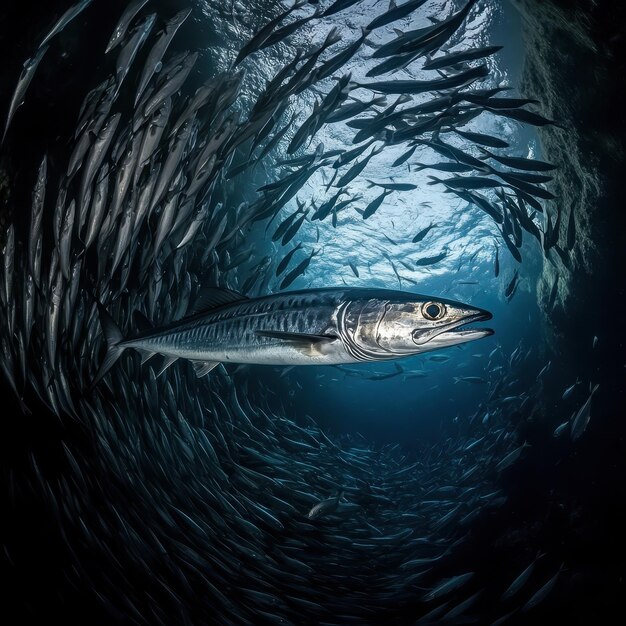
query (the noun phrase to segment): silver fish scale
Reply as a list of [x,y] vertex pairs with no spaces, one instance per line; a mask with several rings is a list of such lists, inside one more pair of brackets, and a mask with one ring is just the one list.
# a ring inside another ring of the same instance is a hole
[[132,338],[124,342],[124,346],[143,348],[167,354],[189,355],[202,352],[206,356],[207,352],[226,350],[238,352],[273,343],[278,340],[257,335],[257,331],[268,331],[319,335],[335,325],[335,313],[338,306],[344,300],[346,292],[342,290],[330,290],[317,296],[310,293],[296,293],[280,294],[252,301],[244,301],[221,307],[216,311],[197,315],[187,320],[175,322],[164,328]]

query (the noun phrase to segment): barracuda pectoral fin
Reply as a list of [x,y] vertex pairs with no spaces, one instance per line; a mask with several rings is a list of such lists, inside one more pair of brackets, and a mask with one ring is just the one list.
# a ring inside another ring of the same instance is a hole
[[315,354],[319,354],[323,351],[323,347],[337,340],[337,336],[328,334],[321,334],[321,335],[301,333],[274,331],[261,331],[256,331],[257,336],[281,340],[289,342],[294,347],[305,354],[312,356]]
[[219,362],[207,361],[191,361],[194,371],[197,377],[200,378],[207,374],[213,369],[219,365]]

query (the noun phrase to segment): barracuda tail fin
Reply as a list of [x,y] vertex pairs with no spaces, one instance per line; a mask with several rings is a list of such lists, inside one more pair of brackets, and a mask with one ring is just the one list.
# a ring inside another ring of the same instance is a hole
[[99,369],[90,387],[90,392],[109,371],[121,355],[126,347],[118,345],[124,340],[122,332],[101,303],[97,303],[100,321],[107,345],[107,350]]

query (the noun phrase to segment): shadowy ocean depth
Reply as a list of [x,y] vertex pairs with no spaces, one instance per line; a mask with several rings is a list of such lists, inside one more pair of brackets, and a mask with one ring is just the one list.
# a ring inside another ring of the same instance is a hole
[[0,349],[2,399],[3,565],[8,622],[26,624],[58,619],[67,624],[609,624],[619,612],[624,589],[626,360],[624,315],[625,223],[621,185],[624,169],[624,10],[617,3],[555,0],[224,0],[68,0],[43,3],[7,1],[0,7]]

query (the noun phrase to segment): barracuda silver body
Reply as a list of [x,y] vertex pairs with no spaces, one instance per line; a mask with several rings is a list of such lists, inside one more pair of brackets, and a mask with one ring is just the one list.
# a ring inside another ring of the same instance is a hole
[[461,303],[393,290],[362,288],[328,288],[283,293],[252,299],[228,290],[216,289],[206,290],[195,307],[204,309],[169,325],[149,330],[125,339],[104,308],[100,306],[100,316],[109,349],[93,384],[102,378],[126,348],[135,348],[147,357],[157,353],[164,355],[168,364],[179,358],[192,360],[198,375],[203,375],[220,362],[278,365],[324,365],[391,360],[463,343],[493,334],[490,329],[461,329],[468,323],[490,319],[491,313]]

